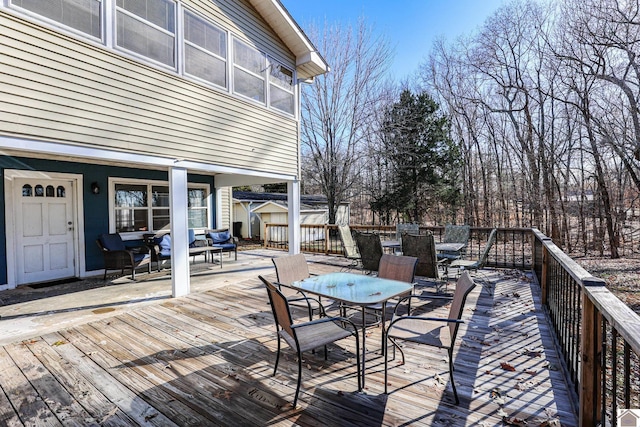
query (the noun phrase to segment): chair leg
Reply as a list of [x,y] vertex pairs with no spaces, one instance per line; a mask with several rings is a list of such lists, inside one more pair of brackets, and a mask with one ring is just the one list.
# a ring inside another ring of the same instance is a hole
[[362,375],[361,362],[360,351],[359,336],[358,331],[356,328],[353,333],[356,339],[356,363],[357,367],[358,385],[358,392],[362,391]]
[[302,364],[302,358],[301,353],[298,349],[297,353],[298,361],[298,373],[297,386],[293,403],[293,407],[295,410],[297,404],[298,396],[301,385]]
[[277,369],[279,361],[281,347],[280,336],[278,333],[277,346],[277,354],[274,369],[273,376],[277,375],[276,374]]
[[449,368],[450,380],[452,387],[455,399],[455,402],[457,406],[459,404],[459,400],[454,380],[453,373],[453,363],[452,356],[450,353],[449,358]]

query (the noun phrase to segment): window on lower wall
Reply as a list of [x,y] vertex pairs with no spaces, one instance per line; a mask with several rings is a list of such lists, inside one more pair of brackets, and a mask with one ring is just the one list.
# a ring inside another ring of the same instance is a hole
[[[114,181],[112,189],[113,210],[112,215],[112,222],[115,226],[115,232],[122,233],[141,233],[156,232],[163,229],[168,229],[170,225],[169,187],[165,182],[132,182]],[[209,208],[207,201],[209,190],[207,185],[189,184],[188,189],[188,215],[190,228],[208,228]]]

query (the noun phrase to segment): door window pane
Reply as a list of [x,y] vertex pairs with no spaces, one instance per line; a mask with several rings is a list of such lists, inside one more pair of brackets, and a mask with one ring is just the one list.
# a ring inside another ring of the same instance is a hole
[[25,197],[32,197],[33,193],[32,192],[32,186],[28,184],[25,184],[22,189],[22,196]]

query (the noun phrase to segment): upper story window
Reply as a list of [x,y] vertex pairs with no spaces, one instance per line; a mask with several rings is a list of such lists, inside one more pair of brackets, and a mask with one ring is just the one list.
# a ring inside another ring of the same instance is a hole
[[233,48],[234,80],[234,92],[263,103],[265,102],[265,79],[264,74],[266,66],[266,57],[259,51],[234,38]]
[[59,23],[81,32],[99,39],[102,37],[102,0],[59,0],[55,1],[49,0],[11,0],[11,4]]
[[294,114],[295,110],[295,88],[293,80],[293,71],[270,59],[269,76],[269,92],[270,106],[277,109],[290,114]]
[[253,101],[269,109],[294,116],[296,112],[296,85],[294,69],[284,65],[224,29],[220,26],[182,4],[181,0],[0,0],[0,9],[6,3],[15,10],[48,24],[52,24],[79,35],[90,37],[97,42],[135,54],[138,59],[147,59],[155,65],[162,65],[163,70],[171,69],[178,74]]
[[116,13],[117,23],[116,27],[117,38],[116,42],[118,46],[172,67],[176,66],[175,57],[175,3],[170,0],[116,0]]
[[212,83],[222,87],[227,87],[227,37],[225,32],[203,19],[186,10],[184,14],[185,68],[185,73]]

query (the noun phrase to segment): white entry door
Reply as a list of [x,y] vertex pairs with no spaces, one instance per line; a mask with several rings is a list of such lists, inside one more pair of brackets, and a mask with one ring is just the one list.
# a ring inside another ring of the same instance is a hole
[[22,284],[73,277],[76,271],[74,262],[76,256],[73,191],[73,180],[56,180],[39,177],[33,178],[16,178],[14,182],[15,229],[17,284]]

